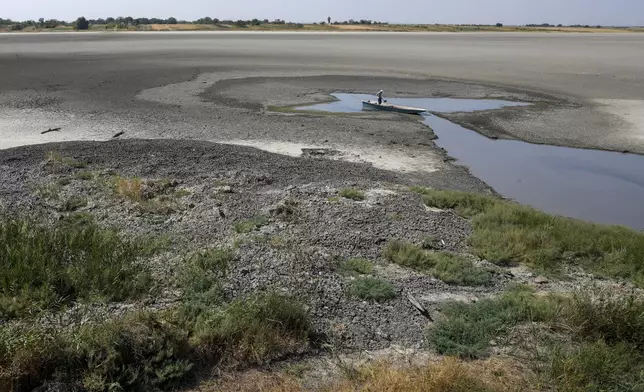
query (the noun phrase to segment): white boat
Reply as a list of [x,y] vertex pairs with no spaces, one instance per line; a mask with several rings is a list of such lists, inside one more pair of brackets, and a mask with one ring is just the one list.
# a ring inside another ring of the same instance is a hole
[[396,112],[410,114],[420,114],[426,112],[426,109],[410,107],[407,106],[395,105],[384,102],[382,104],[378,104],[378,102],[374,101],[362,101],[364,108],[375,110],[379,110]]

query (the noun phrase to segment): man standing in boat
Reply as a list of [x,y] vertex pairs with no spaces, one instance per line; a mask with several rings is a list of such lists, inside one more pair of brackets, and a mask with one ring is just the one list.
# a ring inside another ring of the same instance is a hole
[[384,94],[383,90],[380,90],[377,94],[378,100],[378,104],[381,105],[383,101],[383,92]]

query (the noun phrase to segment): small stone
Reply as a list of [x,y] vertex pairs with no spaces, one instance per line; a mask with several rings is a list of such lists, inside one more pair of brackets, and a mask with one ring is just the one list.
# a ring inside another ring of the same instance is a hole
[[535,278],[534,282],[537,284],[545,284],[549,283],[549,280],[546,278],[541,276],[536,278]]

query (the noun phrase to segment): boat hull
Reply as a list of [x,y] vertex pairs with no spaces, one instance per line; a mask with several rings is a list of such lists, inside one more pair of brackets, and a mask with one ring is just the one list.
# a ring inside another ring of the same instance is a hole
[[420,114],[426,112],[426,110],[421,108],[416,108],[404,106],[388,104],[389,103],[378,104],[377,102],[369,101],[362,101],[363,107],[368,109],[386,111],[402,113],[409,114]]

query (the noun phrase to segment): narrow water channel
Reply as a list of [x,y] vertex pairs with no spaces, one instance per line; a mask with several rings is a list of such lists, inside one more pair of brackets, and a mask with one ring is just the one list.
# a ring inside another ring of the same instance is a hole
[[[493,140],[439,117],[429,114],[419,118],[433,129],[438,138],[435,143],[446,150],[458,163],[468,167],[472,174],[484,181],[502,195],[546,212],[601,223],[623,225],[644,230],[644,156],[633,154],[542,145],[510,140]],[[509,106],[522,106],[526,103],[491,100],[479,100],[436,98],[395,98],[387,100],[391,103],[423,108],[436,113],[465,112],[499,109]],[[372,96],[353,94],[333,94],[338,100],[334,102],[297,108],[303,110],[314,110],[332,112],[357,112],[363,110],[361,99],[372,99]]]

